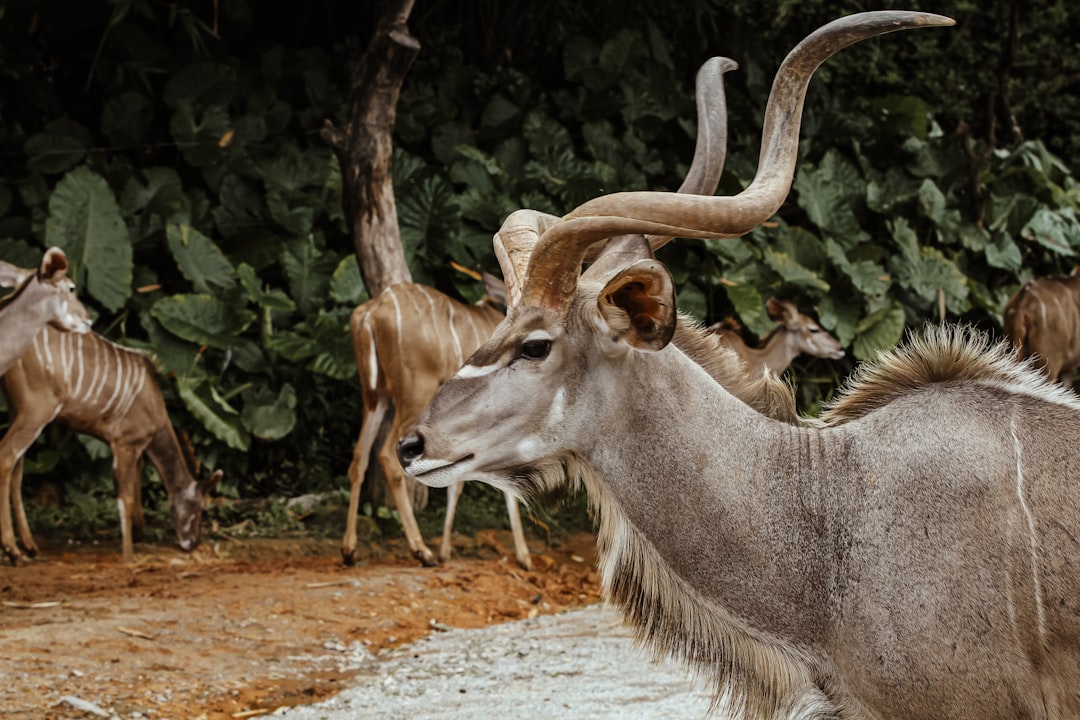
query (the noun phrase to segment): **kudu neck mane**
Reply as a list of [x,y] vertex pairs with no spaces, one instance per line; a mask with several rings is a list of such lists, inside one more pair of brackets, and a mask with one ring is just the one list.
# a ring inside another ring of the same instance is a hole
[[919,388],[934,384],[973,383],[996,387],[1006,391],[1080,409],[1080,401],[1074,393],[1051,381],[1029,361],[1018,365],[1014,360],[1014,351],[1007,342],[994,343],[984,334],[964,325],[927,326],[921,333],[912,335],[904,345],[881,353],[874,361],[860,364],[848,378],[835,399],[828,403],[819,419],[813,423],[820,426],[835,426],[860,418]]

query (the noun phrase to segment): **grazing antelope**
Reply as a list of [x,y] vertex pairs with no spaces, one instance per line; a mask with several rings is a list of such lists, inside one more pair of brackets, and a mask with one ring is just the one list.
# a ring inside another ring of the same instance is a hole
[[[394,419],[378,456],[411,552],[426,566],[436,565],[436,559],[424,542],[413,514],[411,481],[402,472],[394,452],[394,443],[416,418],[441,385],[463,365],[465,359],[484,343],[504,317],[488,304],[466,306],[429,287],[405,282],[390,287],[352,313],[351,328],[365,413],[349,470],[350,502],[341,553],[346,564],[354,564],[357,541],[356,526],[360,492],[374,443],[389,408],[394,406]],[[730,59],[718,57],[704,63],[696,77],[696,99],[699,122],[694,158],[679,193],[714,192],[721,176],[726,153],[726,105],[721,76],[738,66]],[[794,416],[793,404],[787,403],[783,391],[766,385],[750,385],[720,369],[719,374],[758,407],[785,416]],[[515,544],[515,557],[522,568],[531,568],[531,558],[523,533],[517,501],[511,493],[505,493]],[[445,562],[451,555],[450,537],[456,505],[463,485],[450,484],[439,559]],[[688,320],[680,337],[697,348],[697,355],[707,364],[718,351],[716,345],[701,340]],[[487,295],[506,305],[506,288],[494,278],[485,276]],[[671,239],[667,236],[650,237],[651,247],[660,247]],[[608,260],[619,251],[613,243]],[[503,261],[503,269],[514,267]]]
[[838,340],[822,328],[816,321],[800,312],[793,302],[770,297],[766,305],[769,316],[780,323],[763,338],[757,347],[749,347],[738,332],[723,321],[713,324],[708,330],[718,335],[747,363],[755,377],[765,373],[766,368],[778,376],[783,374],[792,361],[802,353],[829,359],[839,359],[844,357],[845,353]]
[[1018,359],[1033,357],[1036,365],[1043,368],[1054,381],[1071,385],[1073,375],[1080,365],[1080,276],[1075,269],[1069,276],[1059,277],[1054,276],[1035,278],[1026,283],[1006,304],[1003,314],[1003,330],[1017,350]]
[[16,288],[11,294],[0,300],[0,361],[0,375],[6,372],[22,354],[42,328],[49,325],[61,330],[82,333],[90,330],[91,322],[88,312],[74,294],[74,283],[67,277],[68,261],[64,252],[53,246],[45,252],[38,270],[20,268],[0,260],[0,286]]
[[144,453],[156,467],[168,491],[179,547],[188,552],[198,544],[204,499],[221,478],[220,469],[202,481],[195,479],[169,419],[152,360],[143,353],[117,345],[95,333],[71,334],[45,328],[1,380],[13,416],[8,431],[0,441],[0,540],[7,556],[16,563],[23,559],[12,531],[10,497],[23,547],[31,556],[38,551],[25,516],[21,495],[22,467],[25,453],[46,425],[56,420],[77,431],[89,434],[108,443],[113,454],[124,561],[134,561],[133,535],[143,527],[140,487]]
[[862,13],[828,24],[798,44],[779,69],[766,112],[758,174],[748,188],[733,197],[697,197],[663,193],[622,193],[591,200],[562,218],[521,210],[507,218],[496,242],[536,243],[514,275],[524,282],[503,323],[457,374],[446,382],[397,447],[405,471],[432,487],[474,478],[526,497],[566,482],[583,484],[599,514],[598,550],[603,590],[654,653],[678,657],[711,685],[717,706],[741,718],[939,719],[1063,718],[1080,716],[1080,533],[1075,529],[1080,512],[1080,400],[975,330],[948,326],[930,329],[860,368],[820,423],[802,427],[776,422],[740,402],[669,341],[677,331],[672,276],[648,256],[578,275],[588,246],[611,235],[644,232],[690,237],[736,237],[768,219],[784,201],[793,177],[801,112],[809,76],[829,55],[861,39],[905,28],[951,25],[948,18],[920,13]]

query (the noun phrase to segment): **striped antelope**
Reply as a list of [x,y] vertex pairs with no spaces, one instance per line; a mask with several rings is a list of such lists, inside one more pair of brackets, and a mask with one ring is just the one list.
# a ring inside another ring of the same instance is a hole
[[61,330],[82,333],[90,330],[91,322],[88,312],[74,294],[74,283],[67,277],[68,261],[64,252],[54,246],[46,251],[37,270],[21,268],[0,260],[0,286],[15,288],[14,292],[0,300],[0,359],[0,376],[14,364],[41,329],[48,325]]
[[[394,445],[402,430],[413,422],[438,389],[488,337],[502,319],[502,314],[486,302],[472,306],[457,301],[433,288],[413,283],[398,283],[354,310],[350,323],[361,388],[364,415],[348,473],[350,480],[350,502],[342,548],[343,561],[350,566],[355,562],[360,491],[375,441],[391,406],[394,410],[393,421],[379,452],[379,459],[411,553],[427,567],[438,564],[417,526],[412,503],[413,481],[404,475],[394,453]],[[506,501],[514,539],[516,561],[526,569],[531,568],[531,557],[524,536],[516,498],[506,493]],[[463,485],[457,484],[448,488],[447,508],[439,559],[445,563],[451,555],[450,537],[456,505]]]
[[[394,418],[378,456],[411,552],[427,567],[437,563],[424,542],[412,509],[412,480],[404,475],[394,453],[394,442],[417,417],[438,389],[491,334],[504,317],[487,303],[469,307],[430,287],[409,283],[396,284],[352,312],[351,328],[365,414],[348,473],[350,480],[350,503],[341,550],[345,564],[354,564],[357,541],[356,526],[360,492],[372,449],[389,407],[394,406]],[[721,176],[726,153],[727,111],[721,76],[738,66],[728,58],[715,57],[703,64],[696,77],[696,99],[699,122],[695,154],[679,193],[714,192]],[[719,370],[720,376],[739,389],[749,402],[782,415],[794,415],[793,406],[784,399],[783,393],[767,386],[750,385],[738,374],[729,377],[725,370]],[[523,533],[516,498],[507,491],[506,500],[519,565],[530,569],[531,559]],[[456,504],[463,488],[461,482],[448,485],[448,502],[439,556],[444,563],[451,555],[450,537]],[[680,335],[705,365],[720,351],[687,322]],[[506,287],[488,275],[485,280],[489,296],[506,305]],[[649,238],[652,247],[660,247],[671,239],[668,235]],[[497,247],[497,252],[515,252],[513,245]],[[614,247],[607,260],[617,255],[619,249]],[[503,260],[504,271],[514,267]]]
[[195,479],[169,419],[152,360],[141,352],[119,346],[94,333],[81,334],[59,333],[46,327],[1,381],[13,416],[8,432],[0,440],[0,536],[5,554],[15,563],[23,559],[12,531],[10,497],[22,546],[31,556],[38,551],[27,522],[21,496],[23,456],[46,425],[56,419],[76,431],[90,434],[108,443],[112,451],[120,517],[123,558],[129,562],[134,559],[133,534],[143,529],[140,485],[144,453],[158,470],[168,492],[179,545],[188,552],[198,544],[204,499],[221,478],[220,469],[204,480]]
[[777,376],[782,375],[792,361],[802,353],[829,359],[841,359],[846,354],[838,340],[822,328],[816,321],[800,312],[793,302],[770,297],[766,305],[770,317],[780,323],[766,335],[756,347],[747,346],[740,333],[722,321],[709,327],[710,331],[720,336],[728,346],[735,350],[756,376],[764,374],[766,368]]
[[1080,365],[1080,275],[1075,269],[1071,275],[1062,277],[1052,276],[1036,278],[1025,284],[1008,302],[1003,313],[1004,331],[1015,347],[1019,358],[1033,357],[1035,364],[1044,369],[1052,380],[1071,386],[1073,376]]
[[767,109],[759,174],[740,195],[697,198],[665,193],[621,193],[592,200],[562,218],[522,210],[510,216],[499,232],[532,243],[518,296],[492,337],[438,393],[397,446],[405,471],[432,487],[474,478],[526,497],[567,482],[583,484],[599,514],[599,563],[604,591],[653,652],[677,657],[709,684],[718,707],[743,718],[956,719],[1080,717],[1080,536],[1075,525],[1080,514],[1080,400],[972,329],[932,328],[860,370],[819,425],[801,427],[777,422],[741,403],[669,341],[677,330],[671,274],[649,257],[578,276],[588,245],[614,234],[645,232],[690,237],[733,237],[746,233],[776,212],[791,187],[805,83],[824,58],[860,39],[905,28],[952,24],[947,18],[919,13],[863,13],[831,23],[805,39],[781,65]]

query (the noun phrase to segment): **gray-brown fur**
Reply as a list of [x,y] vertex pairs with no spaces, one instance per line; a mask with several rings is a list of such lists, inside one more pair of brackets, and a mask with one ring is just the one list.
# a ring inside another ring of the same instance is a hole
[[[471,477],[524,495],[569,480],[583,483],[599,515],[600,570],[604,589],[651,650],[680,658],[711,686],[718,706],[747,718],[886,718],[978,720],[1080,717],[1080,598],[1079,483],[1080,400],[965,327],[932,329],[861,373],[834,407],[832,422],[801,427],[766,417],[736,397],[667,339],[678,329],[671,275],[653,259],[631,259],[596,282],[562,274],[572,263],[538,265],[555,276],[538,277],[477,356],[446,383],[397,447],[408,473],[434,487]],[[624,198],[598,204],[616,211],[613,219],[573,212],[544,232],[538,244],[550,259],[564,243],[575,253],[599,235],[650,232],[669,226],[704,234],[732,219],[675,214],[683,203],[649,195],[636,204]],[[943,20],[899,13],[869,13],[834,23],[813,36],[828,43],[849,41],[858,29]],[[747,216],[772,206],[747,189],[729,204],[746,204]],[[792,109],[782,105],[771,121],[786,122]]]

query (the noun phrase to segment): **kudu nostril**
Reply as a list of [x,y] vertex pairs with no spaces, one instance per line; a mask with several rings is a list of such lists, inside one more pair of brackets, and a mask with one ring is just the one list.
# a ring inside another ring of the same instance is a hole
[[396,448],[399,461],[403,467],[407,467],[410,463],[421,455],[424,451],[424,438],[418,433],[414,435],[408,435],[402,438],[397,444]]

